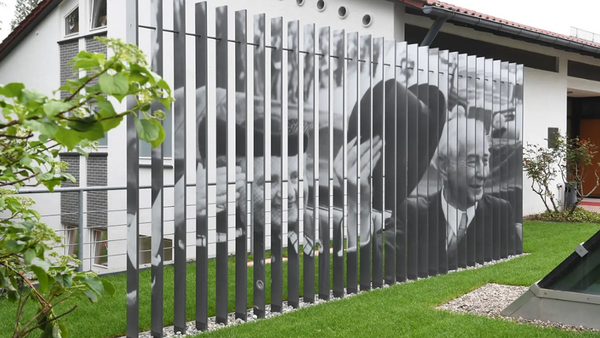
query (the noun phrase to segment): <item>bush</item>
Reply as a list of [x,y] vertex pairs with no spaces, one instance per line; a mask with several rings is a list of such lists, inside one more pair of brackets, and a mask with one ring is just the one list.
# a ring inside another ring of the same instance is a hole
[[570,210],[556,211],[546,211],[540,214],[528,216],[526,218],[527,220],[542,221],[566,222],[587,223],[600,223],[600,213],[591,212],[580,207],[576,207],[574,211],[570,214]]

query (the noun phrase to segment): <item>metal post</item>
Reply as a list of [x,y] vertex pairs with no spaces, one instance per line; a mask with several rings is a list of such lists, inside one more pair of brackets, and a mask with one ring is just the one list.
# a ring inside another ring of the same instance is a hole
[[83,258],[84,260],[83,254],[84,232],[83,222],[84,222],[83,208],[84,196],[84,192],[81,187],[78,192],[79,199],[78,218],[78,239],[79,241],[77,257],[81,262],[78,267],[77,271],[83,271]]

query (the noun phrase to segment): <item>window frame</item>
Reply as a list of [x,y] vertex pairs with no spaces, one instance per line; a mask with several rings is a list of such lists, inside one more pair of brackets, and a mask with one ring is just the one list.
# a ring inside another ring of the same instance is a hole
[[[94,267],[107,269],[109,266],[108,258],[110,257],[108,250],[108,229],[101,227],[96,228],[91,228],[91,248],[93,255],[92,263]],[[106,255],[102,255],[103,245],[106,251]],[[106,239],[102,239],[102,234],[106,232]],[[105,259],[106,261],[104,264],[101,259]],[[96,237],[98,233],[100,234],[98,238]]]
[[[80,16],[79,9],[79,5],[77,5],[65,15],[63,19],[64,27],[64,37],[71,37],[79,35],[81,30],[80,27],[79,23],[80,19],[79,14]],[[77,10],[77,32],[68,33],[67,28],[68,30],[68,20],[70,16],[76,12]]]
[[[107,29],[108,15],[108,7],[107,9],[108,1],[106,0],[91,0],[89,1],[90,7],[89,30],[92,31],[96,31],[103,30]],[[106,23],[102,26],[94,27],[94,18],[95,20],[94,13],[94,4],[98,1],[104,1],[106,8]]]

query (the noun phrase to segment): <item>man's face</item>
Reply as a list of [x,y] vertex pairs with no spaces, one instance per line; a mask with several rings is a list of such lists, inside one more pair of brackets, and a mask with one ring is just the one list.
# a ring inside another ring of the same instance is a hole
[[[283,191],[281,181],[282,176],[281,167],[281,157],[272,156],[271,161],[271,224],[282,226],[282,218]],[[299,217],[299,201],[298,178],[298,155],[288,157],[288,167],[289,175],[287,195],[288,222],[292,223],[298,221]],[[254,180],[252,186],[252,192],[253,196],[252,203],[253,212],[255,213],[255,220],[263,222],[262,215],[264,214],[265,206],[264,195],[265,191],[265,180],[263,167],[264,157],[258,157],[254,159]]]
[[457,153],[455,158],[450,158],[447,173],[448,175],[446,184],[447,194],[447,200],[455,206],[463,210],[474,205],[482,198],[485,182],[489,174],[489,152],[487,138],[481,133],[467,133],[467,143],[459,142]]

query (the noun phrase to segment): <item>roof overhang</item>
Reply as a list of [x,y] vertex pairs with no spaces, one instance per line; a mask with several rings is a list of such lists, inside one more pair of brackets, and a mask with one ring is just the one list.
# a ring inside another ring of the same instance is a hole
[[405,4],[407,9],[407,13],[422,16],[433,18],[446,18],[447,22],[502,36],[510,37],[510,38],[540,45],[549,46],[554,48],[589,56],[600,58],[600,44],[595,43],[565,35],[555,33],[520,24],[481,13],[469,10],[438,1],[428,0],[393,0]]

